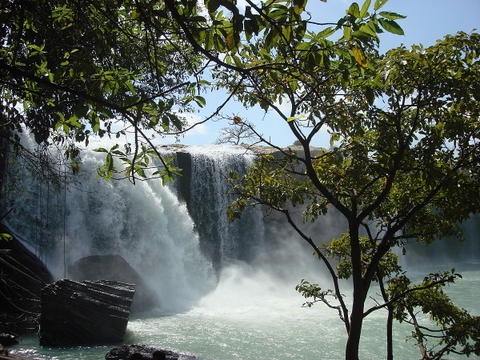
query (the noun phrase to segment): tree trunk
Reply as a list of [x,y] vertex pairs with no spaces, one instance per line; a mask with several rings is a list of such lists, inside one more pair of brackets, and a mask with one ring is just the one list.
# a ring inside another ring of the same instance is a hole
[[361,251],[359,238],[358,227],[354,220],[349,225],[351,251],[353,290],[353,300],[351,316],[350,329],[348,336],[346,347],[346,360],[359,360],[359,346],[363,321],[364,304],[366,293],[364,286],[362,274]]
[[387,355],[386,360],[393,360],[393,307],[394,306],[390,305],[386,308],[388,309],[387,326]]
[[354,295],[354,302],[352,308],[351,318],[350,325],[350,333],[349,331],[346,347],[346,351],[345,360],[359,360],[359,345],[360,341],[363,322],[363,317],[364,301],[360,299],[361,295]]

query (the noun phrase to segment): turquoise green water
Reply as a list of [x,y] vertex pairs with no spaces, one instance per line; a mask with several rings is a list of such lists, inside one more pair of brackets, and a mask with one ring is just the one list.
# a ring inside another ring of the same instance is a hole
[[[162,314],[131,318],[125,338],[125,343],[135,343],[165,348],[176,351],[195,355],[200,359],[218,360],[243,359],[343,359],[343,349],[345,341],[345,330],[336,313],[319,304],[310,309],[301,307],[302,299],[289,284],[273,284],[267,276],[256,274],[253,278],[237,273],[221,281],[216,291],[203,298],[196,307],[185,313],[168,315]],[[37,345],[37,339],[27,338],[11,350],[40,359],[103,359],[107,351],[116,345],[98,347],[86,347],[59,349],[42,348]],[[480,264],[467,267],[457,267],[463,276],[462,280],[448,288],[448,292],[457,304],[480,316]],[[362,359],[384,359],[385,349],[384,339],[385,329],[384,312],[377,312],[365,319],[361,348]],[[419,353],[413,342],[406,342],[405,339],[411,331],[410,327],[395,324],[395,359],[420,359]],[[448,355],[444,359],[461,359],[461,357]]]

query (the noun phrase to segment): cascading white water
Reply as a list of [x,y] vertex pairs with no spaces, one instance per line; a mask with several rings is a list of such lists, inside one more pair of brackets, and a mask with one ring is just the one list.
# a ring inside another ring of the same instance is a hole
[[212,261],[216,269],[219,270],[230,262],[238,259],[247,261],[252,258],[253,249],[261,245],[264,238],[264,231],[263,214],[261,210],[250,208],[245,210],[241,218],[234,222],[228,222],[226,211],[228,204],[234,200],[234,196],[228,193],[232,186],[227,180],[229,172],[234,171],[242,175],[248,170],[255,158],[254,154],[242,147],[224,146],[190,146],[186,149],[191,158],[190,185],[190,198],[187,202],[189,211],[196,225],[197,230],[200,236],[204,250]]
[[[216,283],[216,276],[211,265],[200,252],[198,236],[194,230],[194,224],[188,213],[185,205],[180,203],[172,190],[168,187],[163,186],[159,180],[139,181],[134,185],[127,180],[106,182],[96,176],[97,167],[101,164],[104,154],[86,150],[82,156],[82,162],[79,173],[75,178],[75,184],[69,184],[66,191],[55,194],[53,190],[48,193],[44,190],[45,185],[40,185],[32,181],[30,177],[26,177],[23,186],[24,192],[11,198],[9,206],[14,209],[7,219],[7,224],[13,231],[38,251],[42,246],[41,242],[50,242],[48,254],[43,258],[56,278],[63,278],[70,266],[83,257],[93,255],[117,254],[123,257],[151,286],[158,294],[163,311],[172,312],[182,311],[189,308],[204,295],[213,289]],[[37,226],[38,219],[43,215],[38,213],[38,208],[49,209],[51,219],[48,228]],[[38,188],[44,189],[39,193]]]

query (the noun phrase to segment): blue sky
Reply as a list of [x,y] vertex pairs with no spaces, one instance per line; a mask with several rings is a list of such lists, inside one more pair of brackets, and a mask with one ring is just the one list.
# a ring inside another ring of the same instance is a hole
[[[389,0],[384,7],[385,10],[396,12],[407,16],[407,18],[399,21],[405,32],[404,37],[385,33],[381,37],[381,47],[382,51],[402,45],[422,44],[426,46],[431,45],[448,34],[453,34],[459,31],[471,32],[474,28],[480,31],[480,0]],[[246,110],[239,104],[232,104],[223,113],[228,116],[237,115],[255,124],[257,130],[274,143],[280,146],[287,146],[292,144],[295,139],[282,119],[272,113],[264,117],[264,112],[258,107]],[[342,0],[330,0],[324,3],[319,0],[309,0],[309,9],[316,20],[321,21],[335,21],[344,15],[346,10],[352,1]],[[194,128],[179,143],[193,145],[213,144],[219,136],[220,129],[229,125],[224,121],[211,122],[211,121]],[[194,116],[194,120],[202,120],[213,112],[224,99],[224,95],[220,93],[206,94],[207,106]],[[328,147],[328,137],[325,132],[314,145]],[[164,139],[161,143],[168,143],[170,139]],[[359,1],[360,7],[363,1]]]

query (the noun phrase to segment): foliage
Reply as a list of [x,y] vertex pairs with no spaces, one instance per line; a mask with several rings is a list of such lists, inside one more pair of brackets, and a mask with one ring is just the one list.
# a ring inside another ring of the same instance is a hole
[[[321,84],[317,83],[318,74],[314,74],[298,88],[286,87],[291,109],[290,117],[281,113],[302,146],[304,155],[288,153],[281,164],[268,157],[262,157],[234,190],[241,197],[230,206],[229,217],[239,217],[245,205],[261,203],[284,213],[291,224],[290,207],[305,204],[304,221],[314,221],[334,207],[347,219],[348,227],[342,237],[321,248],[301,231],[301,224],[292,224],[299,235],[312,245],[317,256],[326,262],[336,289],[324,291],[304,281],[297,288],[303,295],[324,301],[326,296],[334,293],[351,341],[353,329],[359,329],[364,317],[379,308],[393,306],[390,311],[400,311],[400,298],[413,308],[420,306],[444,327],[449,326],[447,317],[435,317],[432,308],[422,303],[426,298],[406,290],[397,298],[386,289],[401,271],[391,251],[395,247],[405,248],[412,240],[428,244],[447,236],[463,237],[459,224],[480,210],[478,199],[479,141],[479,35],[460,33],[446,38],[429,48],[415,46],[409,50],[403,48],[393,49],[383,56],[370,52],[370,67],[352,71],[347,82],[341,83],[334,75],[339,68],[331,65]],[[334,148],[314,154],[310,147],[313,137],[322,126],[328,126]],[[379,281],[384,290],[383,305],[363,309],[372,281]],[[277,87],[279,82],[267,77],[257,90],[252,80],[250,91],[251,97],[260,96],[274,108],[278,97],[266,98],[268,86]],[[338,278],[352,278],[354,292],[352,308],[348,309],[339,290]],[[446,348],[441,352],[456,351],[452,333],[445,330],[439,340]],[[443,299],[440,285],[452,279],[447,277],[422,292]],[[464,317],[474,325],[475,318],[457,310],[453,305],[449,308],[449,316]],[[476,332],[465,331],[465,336],[477,344]],[[463,348],[463,353],[478,352],[478,346]],[[337,268],[332,267],[328,257],[334,257]],[[307,127],[301,117],[301,111],[306,113]],[[286,161],[295,166],[284,166]],[[461,338],[456,339],[463,345]]]
[[[421,284],[411,285],[409,279],[403,276],[392,279],[389,290],[392,296],[400,298],[396,303],[394,317],[401,322],[405,321],[413,325],[412,337],[417,341],[422,354],[422,359],[440,359],[445,354],[452,353],[466,355],[479,354],[480,316],[471,316],[467,310],[458,308],[444,292],[442,288],[447,284],[453,282],[455,278],[462,277],[453,270],[438,274],[430,274],[424,278]],[[422,324],[420,320],[421,314],[429,314],[429,318],[433,321],[429,324]],[[405,296],[399,296],[399,292],[405,294]]]
[[[205,57],[218,65],[238,70],[239,60],[249,53],[259,58],[249,65],[262,72],[264,66],[272,66],[270,52],[277,51],[279,42],[287,46],[285,54],[292,51],[300,51],[315,62],[319,56],[328,59],[326,48],[313,53],[314,42],[342,29],[344,42],[350,43],[350,57],[366,65],[361,44],[370,36],[376,38],[382,27],[393,32],[401,31],[395,21],[400,15],[384,12],[369,16],[368,11],[369,0],[361,9],[355,4],[350,7],[346,16],[316,39],[306,36],[308,21],[302,19],[307,1],[276,1],[260,5],[249,2],[243,14],[233,1],[205,1],[205,7],[196,1],[110,1],[99,3],[95,1],[72,3],[61,0],[23,2],[14,0],[2,3],[0,34],[3,40],[0,52],[0,67],[2,78],[1,128],[3,137],[11,137],[11,131],[31,131],[38,143],[47,142],[67,143],[65,156],[75,158],[78,154],[76,142],[88,143],[91,135],[127,137],[123,150],[116,147],[105,152],[107,161],[101,174],[110,178],[119,170],[109,162],[110,156],[117,157],[127,170],[125,174],[134,180],[136,176],[144,177],[145,158],[138,158],[139,154],[159,158],[165,168],[157,174],[165,180],[176,172],[157,152],[144,151],[141,147],[154,148],[150,135],[180,134],[184,131],[185,119],[181,115],[181,111],[189,110],[192,102],[203,107],[206,100],[198,93],[207,82],[201,79]],[[379,10],[384,2],[376,1],[374,8]],[[289,45],[290,40],[298,44],[298,50]],[[238,87],[236,95],[246,90]],[[14,142],[19,143],[19,137],[13,137]],[[222,61],[219,53],[226,54]]]
[[[306,3],[299,1],[275,1],[257,6],[249,1],[244,13],[227,1],[206,2],[213,26],[190,34],[190,42],[218,65],[215,74],[218,86],[224,86],[246,106],[258,106],[276,112],[289,126],[302,148],[302,152],[284,151],[284,158],[279,162],[269,155],[261,157],[244,178],[239,179],[234,191],[239,197],[227,211],[231,219],[239,218],[244,207],[261,203],[283,213],[299,235],[313,247],[316,256],[323,260],[332,277],[335,289],[320,292],[307,281],[298,289],[323,299],[332,293],[339,302],[339,310],[348,332],[346,358],[357,359],[363,318],[379,308],[388,308],[391,317],[400,300],[388,291],[388,286],[401,270],[391,250],[396,247],[405,248],[412,240],[429,244],[444,236],[462,236],[459,224],[478,211],[479,111],[478,34],[461,33],[446,37],[430,48],[414,47],[393,49],[384,55],[377,54],[378,34],[385,30],[397,34],[404,33],[395,21],[403,15],[381,10],[387,1],[375,1],[371,12],[371,1],[349,6],[345,17],[319,31],[311,30],[315,23],[303,17]],[[313,221],[334,208],[347,220],[348,226],[343,236],[322,249],[293,221],[290,208],[305,205],[304,221]],[[314,152],[310,145],[323,127],[331,133],[331,150]],[[378,281],[383,291],[379,304],[366,310],[365,303],[373,281]],[[348,308],[340,292],[339,277],[350,277],[353,286],[352,305]],[[172,0],[166,4],[180,23],[189,10],[188,6],[175,13]],[[230,18],[218,20],[220,6],[230,12]],[[420,290],[421,286],[400,294],[403,299],[414,302],[406,295]],[[436,296],[440,294],[439,288],[432,286],[426,291]],[[281,103],[289,104],[289,112],[281,112]],[[439,285],[450,281],[450,277],[440,277]],[[226,54],[221,58],[212,53],[212,49]],[[198,29],[205,19],[195,19]],[[449,352],[456,346],[450,342]],[[387,358],[393,356],[389,348]]]
[[[138,176],[144,177],[145,156],[157,158],[166,165],[159,153],[142,151],[142,146],[154,149],[151,136],[182,132],[185,121],[180,112],[191,109],[191,102],[204,106],[204,99],[198,93],[205,82],[195,77],[201,69],[201,60],[181,38],[178,27],[168,14],[162,1],[93,1],[71,2],[62,0],[28,1],[9,0],[2,2],[0,16],[2,45],[0,52],[1,93],[2,135],[11,137],[12,131],[20,132],[26,129],[33,134],[37,143],[51,143],[68,144],[65,148],[65,156],[74,158],[78,153],[76,143],[88,143],[92,135],[113,137],[126,142],[125,149],[118,157],[124,160],[123,154],[129,154],[125,175],[133,180]],[[115,169],[108,162],[108,155],[117,155],[115,148],[107,152],[107,173],[111,176]],[[165,178],[175,173],[173,168],[168,166],[158,174]],[[13,137],[14,142],[18,143],[19,137]]]
[[13,240],[13,236],[11,234],[7,233],[0,233],[0,240],[7,241],[11,241]]

